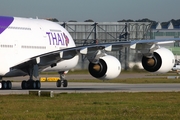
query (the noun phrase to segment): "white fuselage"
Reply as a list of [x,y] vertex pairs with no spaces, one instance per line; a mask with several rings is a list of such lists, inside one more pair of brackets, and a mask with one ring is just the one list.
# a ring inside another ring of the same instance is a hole
[[[10,68],[22,62],[35,56],[57,50],[73,47],[75,47],[75,44],[70,34],[61,26],[55,23],[46,20],[38,19],[25,18],[9,17],[0,17],[0,76],[5,76],[6,74],[10,72]],[[80,57],[76,56],[74,58],[60,62],[55,67],[51,68],[46,68],[46,70],[52,70],[65,71],[70,69],[76,66],[79,58]],[[15,74],[12,75],[16,76]]]

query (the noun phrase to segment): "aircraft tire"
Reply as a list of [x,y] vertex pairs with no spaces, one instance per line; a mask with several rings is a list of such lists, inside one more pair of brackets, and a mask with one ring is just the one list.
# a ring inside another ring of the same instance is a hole
[[7,83],[7,89],[11,89],[12,87],[12,82],[8,80],[6,83]]
[[27,81],[23,80],[21,84],[21,88],[23,89],[27,89],[28,88]]
[[2,89],[7,89],[7,82],[6,81],[2,81]]
[[37,80],[35,81],[36,85],[36,89],[40,89],[41,88],[41,84],[39,80]]
[[28,88],[31,89],[36,89],[36,82],[33,80],[29,80],[27,81],[28,85]]
[[63,80],[63,87],[67,87],[68,85],[68,81],[67,80]]
[[56,85],[57,87],[61,87],[61,81],[59,80],[57,80]]

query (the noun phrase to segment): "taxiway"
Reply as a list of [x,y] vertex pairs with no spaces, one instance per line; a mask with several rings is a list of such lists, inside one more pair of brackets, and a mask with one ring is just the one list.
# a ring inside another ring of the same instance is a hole
[[[69,86],[66,88],[57,88],[55,84],[55,82],[42,82],[41,85],[42,85],[40,91],[52,91],[55,93],[94,93],[113,92],[173,92],[171,91],[179,92],[180,90],[180,84],[130,84],[112,83],[85,83],[73,82],[69,82]],[[10,90],[0,90],[0,94],[28,94],[29,92],[30,91],[39,91],[37,90],[31,90],[32,89],[25,90],[21,90],[21,86],[20,88],[21,82],[13,82],[13,88]]]
[[[63,92],[70,93],[94,93],[113,92],[169,92],[174,91],[179,92],[180,90],[180,83],[171,84],[167,83],[157,84],[131,84],[113,83],[91,83],[69,82],[67,88],[57,88],[56,86],[56,82],[41,82],[41,87],[40,91],[52,91],[55,93],[65,93]],[[12,86],[13,86],[11,90],[0,90],[0,94],[28,94],[29,92],[30,91],[39,91],[37,90],[31,90],[32,89],[22,90],[21,87],[21,81],[25,79],[26,80],[28,79],[28,75],[27,77],[19,77],[11,78],[14,82],[12,82]],[[119,79],[124,78],[141,78],[154,77],[148,74],[147,76],[147,73],[143,74],[139,73],[141,74],[123,74],[119,76]],[[78,79],[96,79],[89,75],[67,75],[67,79],[69,80]],[[58,75],[52,75],[50,76],[58,77]],[[47,76],[45,77],[50,77],[46,75],[43,75],[42,77]],[[8,79],[10,79],[9,78],[5,78]]]

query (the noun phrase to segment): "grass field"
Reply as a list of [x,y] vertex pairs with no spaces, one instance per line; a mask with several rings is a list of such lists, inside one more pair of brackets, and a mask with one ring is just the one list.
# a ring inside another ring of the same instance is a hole
[[[78,70],[71,70],[67,73],[70,74],[89,74],[89,73],[87,69],[80,70],[82,69]],[[128,71],[122,70],[121,73],[147,73],[147,71],[143,70],[126,70]],[[57,72],[41,72],[42,75],[46,74],[50,74],[48,75],[53,74],[57,74]]]
[[41,97],[29,95],[5,95],[0,96],[0,120],[103,120],[136,120],[142,119],[145,120],[180,120],[180,92],[169,92],[163,93],[159,93],[87,93],[59,94],[55,94],[55,97],[52,98],[48,97]]
[[[0,120],[140,120],[138,119],[145,120],[180,120],[180,92],[143,92],[141,93],[67,93],[55,94],[54,98],[46,97],[40,97],[33,95],[0,95]],[[180,79],[165,79],[170,73],[162,75],[165,77],[161,78],[154,77],[152,78],[145,78],[123,79],[116,79],[103,82],[122,83],[135,83],[133,84],[140,83],[180,83]],[[102,82],[104,81],[98,80],[69,80],[69,82]],[[88,71],[77,71],[74,73],[69,74],[86,74]],[[50,74],[56,74],[55,72]],[[124,73],[129,73],[129,71]],[[46,72],[42,74],[47,74]]]
[[[96,79],[73,79],[67,81],[71,82],[91,82],[100,83],[104,82],[109,83],[128,83],[132,84],[147,83],[180,83],[180,77],[177,79],[167,79],[167,76],[179,76],[176,72],[172,72],[172,71],[165,74],[148,74],[150,73],[143,70],[139,70],[137,71],[122,71],[121,75],[122,74],[128,74],[126,75],[130,74],[130,75],[135,73],[136,74],[147,73],[147,77],[141,78],[125,78],[127,79],[121,78],[122,79],[117,78],[112,80],[104,80],[104,81]],[[73,74],[89,74],[87,70],[76,70],[74,71],[70,71],[67,75],[67,76]],[[40,74],[44,75],[53,75],[58,73],[55,72],[44,72]],[[151,75],[151,79],[150,77]]]
[[180,79],[168,79],[164,77],[165,78],[137,78],[131,79],[133,78],[123,79],[119,79],[107,80],[103,81],[101,80],[91,79],[75,80],[76,79],[72,80],[67,80],[70,82],[86,82],[101,83],[103,82],[108,83],[121,83],[134,84],[138,84],[143,83],[141,84],[145,83],[143,84],[152,83],[180,83]]

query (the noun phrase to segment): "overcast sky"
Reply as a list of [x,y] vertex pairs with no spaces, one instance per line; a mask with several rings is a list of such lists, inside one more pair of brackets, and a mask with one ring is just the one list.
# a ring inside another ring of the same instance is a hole
[[139,19],[148,18],[152,20],[159,21],[159,22],[168,21],[172,19],[180,19],[180,0],[0,0],[0,15],[12,16],[27,17],[31,17],[35,18],[36,16],[40,18],[56,18],[60,21],[63,21],[76,20],[80,22],[89,19],[91,19],[97,22],[115,22],[119,20],[126,19],[138,20]]

